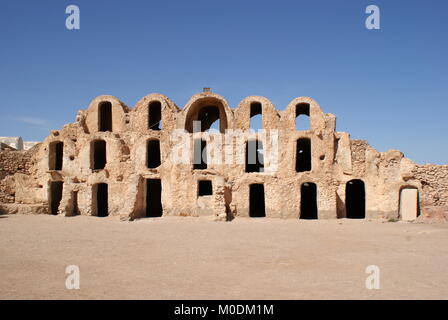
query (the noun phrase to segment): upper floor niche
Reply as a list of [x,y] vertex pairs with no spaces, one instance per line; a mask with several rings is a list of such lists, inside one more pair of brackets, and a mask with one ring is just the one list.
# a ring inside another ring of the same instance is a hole
[[246,142],[246,153],[245,172],[264,172],[264,154],[263,145],[262,141],[256,140],[250,140]]
[[91,142],[91,169],[96,170],[100,170],[104,169],[107,163],[106,141],[102,140],[96,140]]
[[196,120],[200,121],[201,126],[199,131],[203,132],[207,131],[212,128],[216,130],[219,130],[220,124],[220,118],[219,109],[217,106],[211,105],[210,106],[206,106],[200,109],[198,113],[198,119]]
[[311,171],[312,164],[311,143],[311,139],[307,138],[301,138],[297,140],[296,145],[296,172],[300,172]]
[[99,131],[103,131],[104,132],[108,131],[112,132],[112,104],[108,101],[103,101],[105,102],[101,102],[98,106],[98,117]]
[[195,141],[194,139],[193,149],[194,147],[193,154],[193,169],[204,170],[202,169],[207,169],[207,144],[206,140],[200,139],[196,139]]
[[162,128],[162,118],[161,116],[162,106],[160,101],[154,101],[149,104],[148,109],[148,129],[155,130],[161,130]]
[[307,103],[300,103],[296,105],[296,113],[295,111],[296,117],[296,130],[300,131],[303,130],[310,130],[310,105]]
[[250,121],[249,125],[250,129],[255,130],[255,131],[263,129],[262,106],[262,104],[258,102],[252,102],[250,106]]
[[227,118],[223,103],[217,98],[207,97],[208,98],[203,98],[196,101],[190,106],[186,116],[186,120],[185,127],[186,131],[190,133],[197,132],[205,132],[211,129],[215,129],[221,133],[224,133],[227,128]]
[[152,139],[148,141],[147,142],[147,167],[150,168],[157,168],[161,163],[160,142],[158,139]]
[[63,164],[63,155],[64,143],[60,141],[58,141],[50,143],[49,148],[49,170],[62,170]]

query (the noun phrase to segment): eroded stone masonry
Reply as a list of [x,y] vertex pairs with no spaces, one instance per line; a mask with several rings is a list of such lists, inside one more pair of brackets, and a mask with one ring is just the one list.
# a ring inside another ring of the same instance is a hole
[[[183,216],[211,216],[218,220],[229,220],[240,217],[262,217],[318,219],[354,218],[416,220],[434,216],[446,220],[448,204],[448,166],[416,165],[399,151],[378,152],[362,140],[351,140],[348,133],[336,131],[336,117],[332,114],[325,114],[313,99],[302,96],[291,101],[284,111],[278,111],[267,98],[256,96],[246,98],[233,110],[222,96],[207,90],[193,96],[182,110],[162,94],[151,94],[143,98],[132,109],[113,96],[100,96],[94,99],[86,110],[79,111],[75,122],[52,132],[43,142],[26,151],[17,151],[7,148],[0,152],[0,213],[42,213],[69,216],[77,215],[112,216],[125,220],[138,218],[174,215]],[[249,131],[251,117],[261,117],[263,131]]]

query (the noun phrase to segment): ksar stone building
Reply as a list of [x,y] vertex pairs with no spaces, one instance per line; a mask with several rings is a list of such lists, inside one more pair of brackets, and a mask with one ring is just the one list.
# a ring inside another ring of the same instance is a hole
[[[234,109],[230,108],[226,100],[218,94],[206,90],[193,96],[182,110],[167,97],[160,94],[151,94],[143,98],[132,109],[113,96],[99,96],[92,101],[87,109],[79,112],[74,123],[66,125],[62,130],[55,130],[40,144],[27,151],[0,151],[0,213],[43,213],[65,215],[114,216],[123,220],[162,216],[211,216],[218,220],[229,220],[240,217],[261,217],[319,219],[354,218],[415,220],[422,212],[422,217],[448,217],[448,166],[416,165],[399,151],[378,152],[362,140],[351,140],[348,133],[336,131],[336,116],[324,113],[313,99],[305,97],[296,98],[281,112],[268,99],[258,96],[247,97]],[[261,116],[263,132],[249,131],[252,116]],[[303,119],[309,122],[302,128],[295,125]],[[216,123],[219,131],[208,130]]]

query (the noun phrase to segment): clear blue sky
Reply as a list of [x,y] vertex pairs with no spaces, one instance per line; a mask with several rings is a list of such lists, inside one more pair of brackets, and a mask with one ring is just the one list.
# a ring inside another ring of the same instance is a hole
[[[337,116],[337,130],[351,133],[352,138],[365,139],[380,151],[398,149],[418,163],[448,164],[448,42],[448,0],[369,1],[357,0],[270,1],[254,0],[161,1],[45,0],[0,0],[0,136],[21,136],[28,140],[41,140],[52,130],[74,121],[78,109],[87,107],[91,99],[102,94],[113,94],[131,107],[146,94],[157,92],[168,95],[181,109],[190,97],[206,86],[225,97],[233,108],[248,95],[261,95],[269,98],[280,111],[294,98],[301,95],[315,98],[324,110]],[[71,32],[65,28],[65,7],[70,4],[79,5],[81,12],[81,30]],[[364,12],[368,4],[377,4],[381,10],[381,30],[366,30],[364,23],[367,16]]]

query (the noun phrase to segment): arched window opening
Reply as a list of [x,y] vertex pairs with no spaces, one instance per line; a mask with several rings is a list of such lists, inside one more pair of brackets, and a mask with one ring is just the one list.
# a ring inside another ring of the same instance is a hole
[[365,219],[365,190],[364,181],[356,179],[347,182],[346,187],[346,217],[353,219]]
[[99,120],[98,118],[99,127],[99,131],[105,132],[108,131],[112,131],[112,105],[110,102],[106,101],[107,102],[101,102],[98,107],[98,114]]
[[204,170],[202,169],[207,169],[207,143],[205,140],[201,139],[196,139],[195,141],[194,139],[193,162],[193,169]]
[[148,129],[155,130],[161,130],[162,126],[161,117],[161,112],[162,108],[161,103],[160,101],[154,101],[149,104],[148,109]]
[[245,172],[264,172],[264,156],[263,143],[258,140],[251,140],[246,142],[246,157]]
[[92,163],[91,164],[91,168],[94,170],[101,170],[105,168],[107,162],[106,151],[106,141],[102,140],[96,140],[92,142],[91,147],[91,151],[93,151],[91,158]]
[[416,219],[420,215],[419,196],[419,192],[417,188],[413,187],[406,187],[400,190],[399,213],[400,218],[405,221],[412,221]]
[[300,103],[296,105],[296,130],[300,131],[305,130],[310,130],[310,105],[306,103]]
[[150,168],[155,168],[159,167],[161,163],[160,142],[159,140],[149,140],[147,143],[147,167]]
[[186,116],[185,129],[187,131],[190,133],[199,132],[205,132],[211,129],[215,129],[219,132],[223,134],[227,128],[227,118],[223,102],[219,99],[211,97],[205,97],[197,100],[188,108],[188,112]]
[[310,182],[301,184],[301,192],[300,215],[300,219],[318,219],[317,195],[317,189],[316,184]]
[[218,131],[220,130],[220,112],[218,106],[214,106],[210,105],[212,106],[206,106],[200,109],[198,113],[198,121],[200,121],[201,125],[201,132],[205,132],[212,128]]
[[312,164],[311,151],[311,140],[308,138],[302,138],[297,140],[296,147],[296,171],[298,172],[302,172],[311,171]]
[[93,209],[92,207],[93,215],[100,217],[105,217],[109,215],[108,204],[108,185],[105,183],[98,183],[100,184],[95,184],[93,187],[93,198],[92,196],[93,204]]
[[250,129],[257,131],[263,129],[262,116],[262,104],[258,102],[252,102],[250,106]]
[[207,180],[202,180],[198,181],[198,196],[206,196],[213,195],[212,182],[213,181]]
[[163,213],[163,209],[161,200],[162,186],[160,179],[147,179],[146,191],[146,217],[161,217]]
[[50,143],[49,148],[49,169],[52,170],[62,170],[63,164],[63,154],[64,144],[63,142],[57,141],[58,142],[54,142]]
[[264,217],[266,216],[265,209],[265,202],[264,185],[262,184],[252,184],[248,187],[250,187],[249,202],[249,216],[252,217]]
[[63,182],[61,181],[52,181],[51,183],[50,181],[49,200],[49,204],[50,214],[55,215],[57,215],[62,198],[63,190]]

